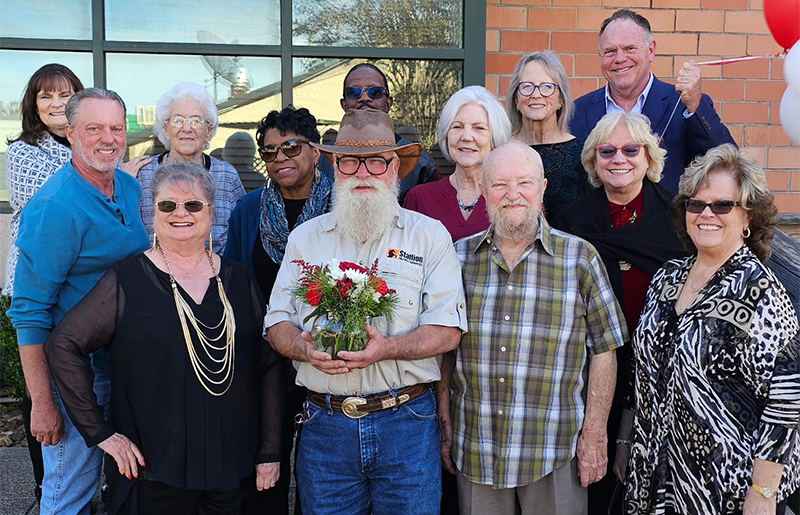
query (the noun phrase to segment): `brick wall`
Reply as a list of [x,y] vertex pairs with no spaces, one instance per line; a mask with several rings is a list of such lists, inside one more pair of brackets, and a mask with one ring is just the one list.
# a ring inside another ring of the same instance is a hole
[[[663,80],[672,81],[686,60],[704,61],[744,55],[774,54],[781,50],[770,34],[763,13],[763,0],[487,0],[486,88],[504,98],[515,64],[524,53],[548,48],[558,52],[571,79],[575,98],[605,84],[600,72],[597,48],[597,36],[601,22],[619,8],[629,7],[646,16],[651,24],[657,44],[657,56],[652,67],[654,73]],[[722,66],[702,66],[703,91],[712,97],[724,123],[728,126],[735,140],[765,168],[769,184],[781,213],[800,213],[800,145],[793,145],[780,126],[779,107],[786,85],[783,79],[783,61],[775,58]]]

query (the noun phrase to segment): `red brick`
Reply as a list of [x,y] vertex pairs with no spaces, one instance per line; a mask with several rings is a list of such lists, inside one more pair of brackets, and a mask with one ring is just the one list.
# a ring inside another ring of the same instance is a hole
[[742,35],[716,34],[700,34],[699,53],[710,54],[720,53],[718,54],[737,56],[742,55],[746,53],[746,36]]
[[800,193],[775,193],[775,204],[780,213],[796,213],[800,212]]
[[560,53],[575,53],[596,54],[598,51],[598,44],[597,35],[593,33],[583,32],[553,32],[551,49]]
[[528,17],[528,28],[534,30],[545,30],[549,31],[556,30],[576,30],[577,9],[564,9],[550,8],[548,9],[530,9]]
[[676,15],[674,10],[669,10],[659,9],[655,10],[651,9],[643,9],[635,11],[638,13],[646,17],[650,23],[653,32],[673,32],[675,29],[675,23]]
[[486,53],[486,74],[497,74],[499,75],[512,73],[518,61],[522,56],[524,54],[518,53]]
[[729,131],[737,146],[742,146],[744,137],[744,126],[737,124],[727,124],[726,126],[729,130]]
[[769,108],[768,104],[758,103],[723,102],[720,107],[721,109],[721,117],[724,123],[766,124],[769,116]]
[[702,80],[702,91],[710,96],[715,102],[731,100],[734,101],[740,101],[744,98],[745,90],[745,85],[744,81],[735,80]]
[[695,8],[695,9],[700,7],[700,0],[652,0],[652,8]]
[[701,0],[701,9],[725,9],[732,10],[736,9],[740,10],[744,10],[748,8],[748,0]]
[[501,7],[487,6],[487,28],[525,28],[527,11],[526,7]]
[[499,91],[497,95],[500,100],[504,99],[509,89],[511,77],[509,76],[502,76],[500,78]]
[[631,8],[650,8],[650,0],[603,0],[603,7]]
[[680,10],[677,9],[675,21],[675,30],[689,32],[722,32],[724,24],[724,13],[721,11]]
[[763,12],[764,4],[763,0],[751,0],[749,7],[749,10],[752,11]]
[[658,33],[656,33],[654,37],[657,43],[657,53],[664,54],[685,54],[689,55],[696,54],[698,49],[698,34]]
[[657,76],[663,80],[668,80],[672,75],[672,71],[674,58],[670,55],[657,55],[651,66],[651,71]]
[[747,11],[743,12],[737,11],[728,11],[725,16],[725,23],[724,32],[729,33],[758,34],[770,34],[764,14],[760,12]]
[[777,54],[783,51],[771,35],[764,36],[754,35],[749,35],[747,39],[747,55],[754,55]]
[[773,103],[764,103],[770,106],[770,113],[769,124],[781,127],[780,112],[780,102],[775,102]]
[[788,146],[792,143],[780,126],[774,125],[753,125],[745,127],[745,140],[744,142],[746,146],[760,146],[769,147]]
[[777,191],[789,191],[789,171],[779,171],[767,170],[765,173],[769,189],[774,192]]
[[606,84],[604,80],[592,79],[579,79],[571,78],[570,83],[573,97],[577,98],[585,94],[593,91],[599,88],[602,84]]
[[791,191],[800,191],[800,170],[795,170],[790,172],[791,174]]
[[767,158],[767,149],[763,147],[741,147],[742,151],[753,158],[762,168],[766,168]]
[[585,30],[594,31],[599,38],[599,30],[603,21],[611,16],[616,11],[613,9],[579,9],[577,12],[577,26],[578,30]]
[[550,6],[550,0],[513,0],[513,2],[503,2],[505,3],[517,5],[523,5],[544,6]]
[[725,78],[743,78],[768,79],[770,72],[770,64],[768,59],[748,61],[726,64],[722,66],[722,73]]
[[[580,7],[595,6],[601,6],[601,0],[553,0],[552,6],[576,6]],[[598,29],[599,31],[599,24]]]
[[780,102],[786,89],[786,83],[783,81],[761,81],[749,80],[747,83],[747,89],[746,100],[755,101]]
[[770,148],[768,151],[768,167],[772,169],[789,169],[796,170],[800,169],[800,148],[794,147],[796,148]]
[[486,30],[486,52],[495,52],[500,50],[500,30]]
[[549,44],[549,32],[543,32],[519,31],[505,30],[501,32],[501,52],[512,51],[530,52],[544,50],[548,48]]
[[600,59],[598,55],[593,55],[581,54],[574,57],[575,68],[573,74],[576,76],[583,76],[581,77],[591,76],[595,77],[601,75],[600,66]]
[[566,71],[568,76],[574,76],[574,62],[575,56],[568,54],[559,54],[559,57]]
[[498,83],[499,85],[499,78],[496,76],[487,76],[485,80],[485,88],[490,92],[496,96],[499,94]]

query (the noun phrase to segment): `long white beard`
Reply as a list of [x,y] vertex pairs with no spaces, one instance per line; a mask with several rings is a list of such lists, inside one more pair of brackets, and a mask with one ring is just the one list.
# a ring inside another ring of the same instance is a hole
[[[357,244],[362,244],[370,240],[378,240],[394,224],[398,211],[397,197],[399,190],[399,181],[395,180],[390,187],[378,179],[368,179],[364,180],[353,177],[343,180],[337,180],[334,184],[334,199],[332,211],[337,221],[337,231],[345,237]],[[356,187],[368,185],[375,189],[367,193],[362,193],[354,191]]]
[[487,209],[490,221],[495,232],[502,237],[512,240],[519,240],[525,238],[538,231],[538,222],[541,208],[537,209],[535,206],[531,206],[528,202],[523,200],[514,203],[520,203],[528,207],[522,217],[516,216],[517,217],[508,216],[502,209],[502,207],[511,203],[505,202],[500,206],[487,205]]

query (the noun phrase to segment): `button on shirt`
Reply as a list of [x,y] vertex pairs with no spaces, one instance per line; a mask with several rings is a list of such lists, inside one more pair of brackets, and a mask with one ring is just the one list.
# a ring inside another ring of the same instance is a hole
[[[297,285],[301,269],[291,261],[301,259],[312,264],[324,264],[333,258],[357,263],[368,267],[379,258],[379,274],[385,278],[389,287],[396,290],[400,300],[390,321],[385,317],[374,318],[369,322],[384,336],[400,335],[426,324],[466,329],[465,304],[459,264],[449,234],[441,223],[425,216],[398,207],[398,218],[380,239],[364,245],[358,245],[340,235],[336,228],[336,219],[332,213],[319,216],[295,228],[289,237],[284,258],[273,289],[264,326],[268,328],[282,321],[289,321],[309,332],[315,320],[303,321],[314,309],[306,303],[292,298],[287,290]],[[318,370],[308,363],[294,362],[298,370],[297,383],[315,392],[339,395],[368,395],[396,388],[440,380],[440,359],[432,357],[418,360],[386,360],[346,374],[328,375]]]
[[570,461],[575,455],[577,438],[583,422],[585,407],[584,395],[590,356],[619,348],[627,338],[623,315],[614,296],[600,257],[592,246],[580,238],[550,228],[541,216],[539,235],[510,272],[499,250],[491,242],[491,231],[456,242],[456,251],[462,264],[469,329],[462,337],[453,382],[454,457],[457,468],[472,482],[500,488],[510,488],[530,484]]

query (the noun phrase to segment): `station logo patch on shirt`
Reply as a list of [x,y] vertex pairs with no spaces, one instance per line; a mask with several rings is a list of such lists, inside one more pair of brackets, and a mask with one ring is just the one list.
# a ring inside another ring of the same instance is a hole
[[396,259],[412,264],[419,266],[422,266],[424,261],[423,257],[414,254],[408,253],[400,249],[392,248],[388,248],[386,256],[391,259]]

